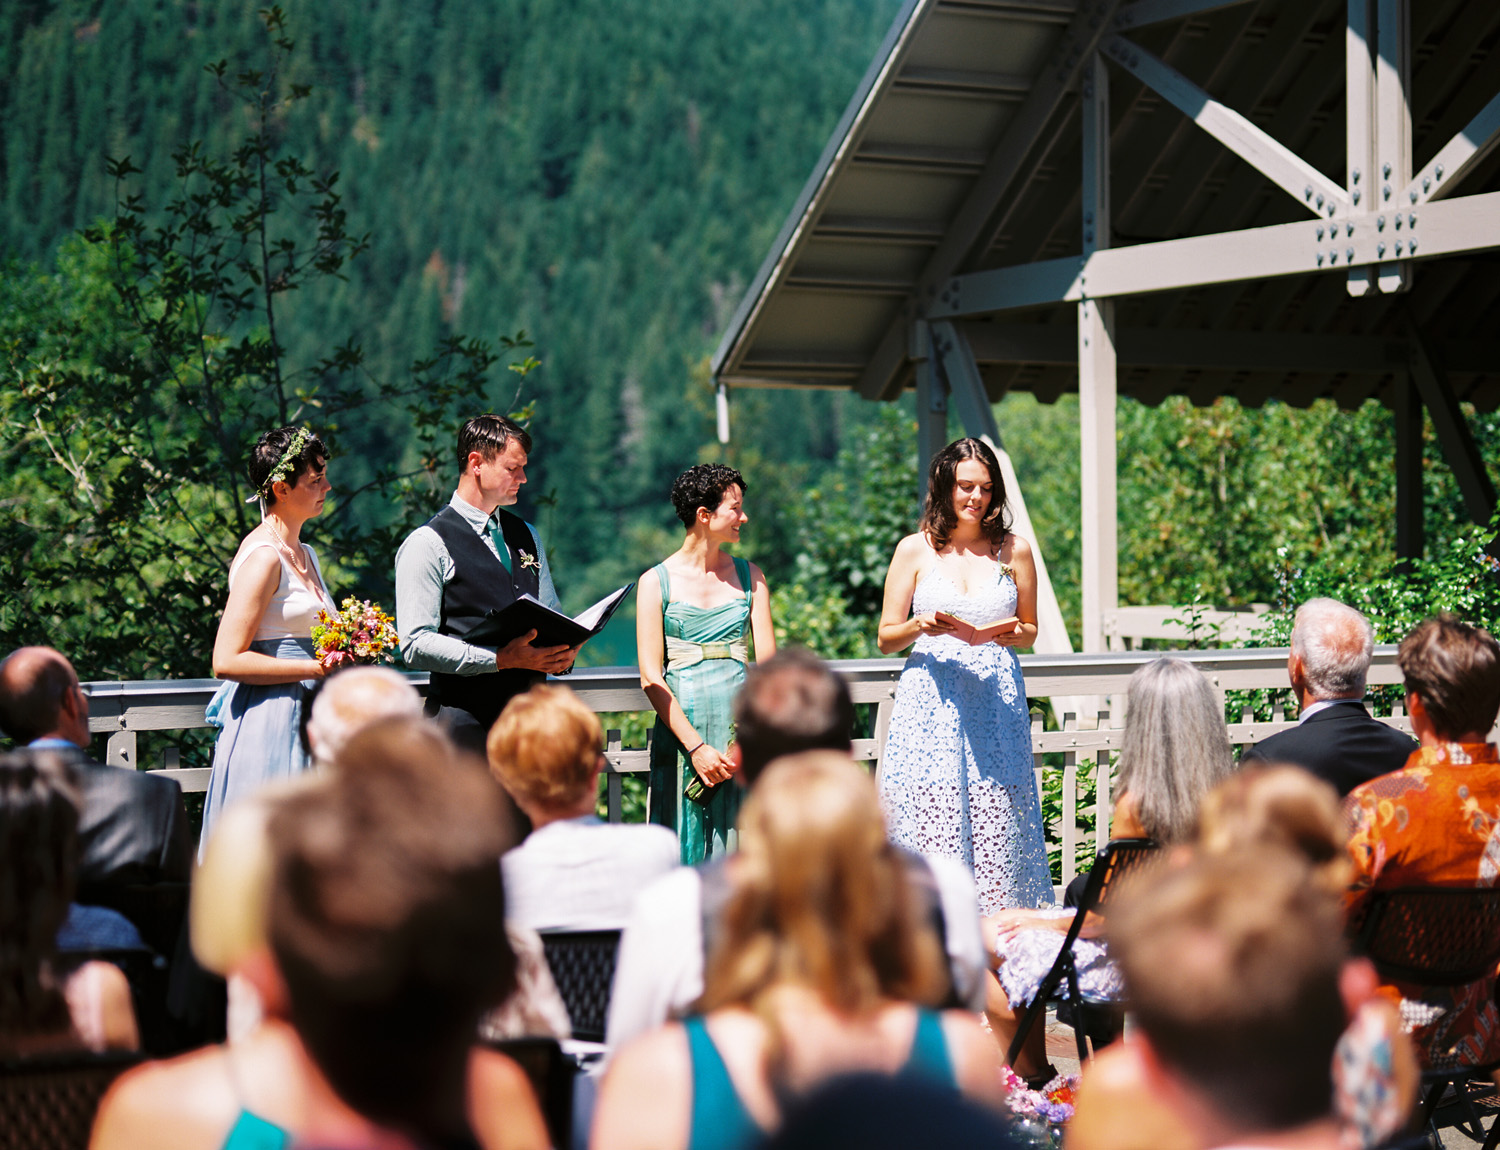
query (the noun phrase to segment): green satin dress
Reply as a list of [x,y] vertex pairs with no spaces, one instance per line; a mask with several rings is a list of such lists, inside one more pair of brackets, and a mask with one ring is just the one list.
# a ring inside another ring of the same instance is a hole
[[[706,858],[735,850],[737,843],[735,824],[743,789],[733,781],[720,787],[706,807],[684,798],[684,785],[695,775],[689,757],[666,723],[658,716],[652,740],[649,820],[677,831],[682,864],[695,865]],[[728,745],[732,722],[732,701],[745,677],[745,666],[737,658],[709,658],[680,670],[665,670],[665,680],[701,739],[722,752]],[[748,560],[732,559],[744,593],[741,597],[709,610],[671,601],[669,576],[663,563],[655,567],[662,594],[664,635],[699,644],[722,645],[748,637],[751,602],[751,581]]]

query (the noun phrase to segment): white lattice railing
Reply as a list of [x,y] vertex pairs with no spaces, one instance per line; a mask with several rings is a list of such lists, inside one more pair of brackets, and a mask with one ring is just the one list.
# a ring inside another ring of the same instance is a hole
[[[1063,883],[1074,875],[1074,857],[1081,842],[1096,849],[1101,822],[1106,835],[1114,757],[1119,748],[1123,722],[1121,709],[1126,681],[1135,669],[1159,656],[1152,652],[1113,652],[1102,654],[1022,655],[1028,697],[1093,701],[1098,716],[1061,715],[1060,729],[1043,731],[1041,718],[1032,717],[1032,744],[1039,794],[1045,772],[1062,772],[1061,838]],[[107,760],[120,766],[139,767],[136,738],[139,732],[188,730],[205,727],[204,708],[219,685],[218,680],[91,682],[91,731],[108,734]],[[1173,652],[1198,666],[1222,698],[1228,690],[1285,689],[1287,651],[1283,648]],[[855,741],[856,757],[879,764],[902,660],[896,659],[843,661],[833,665],[847,679],[855,702],[876,706],[872,737]],[[634,667],[578,670],[565,681],[596,713],[644,712],[650,710]],[[608,731],[607,805],[612,821],[621,819],[623,775],[648,771],[649,748],[623,748],[619,730]],[[1257,722],[1247,711],[1229,718],[1230,738],[1237,745],[1252,744],[1295,723],[1277,711],[1269,722]],[[206,789],[208,768],[180,768],[178,750],[169,746],[149,769],[163,770],[190,792]],[[1393,646],[1377,648],[1369,679],[1372,685],[1401,682]],[[1079,811],[1079,771],[1094,775],[1095,798]],[[1381,720],[1408,731],[1408,721],[1399,708]],[[1043,756],[1062,755],[1061,766],[1044,762]],[[412,675],[414,683],[425,684],[426,675]]]

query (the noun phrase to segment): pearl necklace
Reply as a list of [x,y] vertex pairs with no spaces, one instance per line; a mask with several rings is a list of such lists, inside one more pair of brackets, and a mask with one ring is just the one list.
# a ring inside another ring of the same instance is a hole
[[281,533],[277,528],[272,517],[267,516],[263,521],[278,548],[287,558],[295,572],[306,581],[309,575],[309,567],[307,562],[305,549],[299,546],[298,550],[302,552],[301,556],[296,555]]

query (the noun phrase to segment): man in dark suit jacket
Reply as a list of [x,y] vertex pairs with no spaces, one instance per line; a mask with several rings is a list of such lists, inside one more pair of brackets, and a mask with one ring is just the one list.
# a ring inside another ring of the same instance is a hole
[[1271,736],[1245,751],[1241,762],[1278,762],[1300,765],[1334,786],[1341,797],[1363,782],[1401,768],[1417,747],[1416,741],[1396,729],[1371,717],[1362,704],[1373,647],[1373,628],[1359,611],[1331,599],[1311,599],[1299,608],[1294,624],[1288,666],[1289,679],[1301,709],[1298,726]]
[[42,647],[23,647],[11,653],[0,665],[0,729],[18,744],[57,751],[68,763],[80,793],[79,840],[82,855],[76,900],[85,904],[117,905],[120,888],[131,885],[188,881],[192,854],[182,792],[176,781],[148,773],[100,764],[85,753],[91,739],[88,724],[88,699],[70,662],[57,651]]

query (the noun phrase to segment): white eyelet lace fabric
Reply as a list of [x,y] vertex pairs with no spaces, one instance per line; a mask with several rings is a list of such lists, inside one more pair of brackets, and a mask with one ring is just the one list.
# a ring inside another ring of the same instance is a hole
[[[914,852],[958,858],[974,873],[981,914],[1005,908],[1052,906],[1053,896],[1033,775],[1029,720],[1022,672],[1013,650],[991,643],[976,648],[950,636],[922,636],[917,640],[899,680],[881,771],[880,792],[891,841]],[[995,582],[965,596],[936,568],[923,577],[914,591],[913,613],[947,610],[978,626],[1015,614],[1017,587],[1009,576],[998,576]]]

